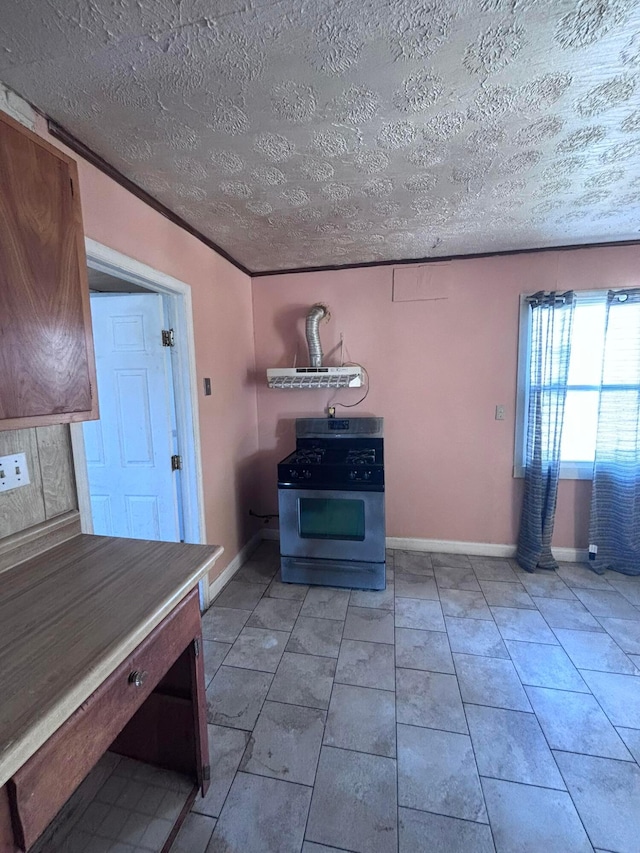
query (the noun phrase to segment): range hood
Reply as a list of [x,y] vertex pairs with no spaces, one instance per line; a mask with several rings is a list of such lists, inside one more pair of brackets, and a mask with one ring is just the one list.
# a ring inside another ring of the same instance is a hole
[[310,367],[277,368],[267,369],[268,388],[285,389],[348,388],[362,387],[362,367],[350,365],[337,367],[322,367],[318,368]]
[[319,334],[319,324],[321,320],[329,321],[330,314],[326,305],[317,303],[309,311],[306,318],[305,330],[309,353],[310,367],[273,368],[267,369],[268,388],[285,389],[319,389],[356,388],[362,386],[363,369],[358,365],[327,367],[322,365],[323,356]]

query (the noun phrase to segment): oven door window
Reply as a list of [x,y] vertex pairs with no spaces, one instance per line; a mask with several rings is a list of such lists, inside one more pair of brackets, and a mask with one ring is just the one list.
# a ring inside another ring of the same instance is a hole
[[363,500],[354,499],[316,498],[299,498],[298,503],[299,534],[301,538],[337,540],[365,541],[365,505]]

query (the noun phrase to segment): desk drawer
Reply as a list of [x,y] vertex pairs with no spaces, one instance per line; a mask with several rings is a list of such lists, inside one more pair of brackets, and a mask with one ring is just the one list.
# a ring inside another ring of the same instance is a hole
[[201,631],[198,592],[196,588],[152,632],[135,650],[76,711],[14,776],[8,784],[15,824],[16,841],[26,850],[31,846],[80,783],[158,684],[169,669]]

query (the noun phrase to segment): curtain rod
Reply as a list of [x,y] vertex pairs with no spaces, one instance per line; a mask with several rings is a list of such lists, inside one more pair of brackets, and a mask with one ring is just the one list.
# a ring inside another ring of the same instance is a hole
[[564,292],[552,291],[548,292],[544,291],[540,291],[534,294],[525,297],[525,301],[532,306],[559,304],[570,304],[575,299],[575,294],[572,290]]
[[612,302],[616,301],[622,304],[629,302],[635,303],[640,301],[640,288],[627,288],[625,289],[612,289],[608,291],[608,301]]

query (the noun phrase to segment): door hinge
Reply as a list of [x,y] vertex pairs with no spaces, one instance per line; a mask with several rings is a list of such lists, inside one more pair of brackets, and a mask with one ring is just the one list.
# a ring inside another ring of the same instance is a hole
[[211,779],[211,769],[210,765],[206,764],[208,765],[203,765],[202,770],[203,780],[206,781],[210,781]]
[[194,638],[194,646],[195,656],[199,658],[200,652],[200,639],[198,638]]
[[165,347],[174,347],[175,343],[174,329],[169,329],[167,330],[163,329],[161,334],[162,336],[162,345]]
[[171,460],[171,471],[182,470],[182,457],[179,455],[172,455]]

